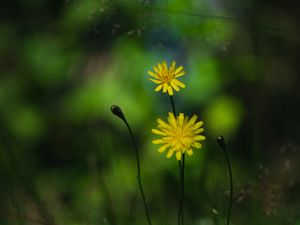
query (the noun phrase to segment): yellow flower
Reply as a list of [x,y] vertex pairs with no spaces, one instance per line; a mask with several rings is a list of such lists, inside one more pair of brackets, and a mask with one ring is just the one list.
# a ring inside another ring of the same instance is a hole
[[176,152],[176,159],[181,161],[182,154],[186,153],[190,155],[194,154],[192,148],[200,148],[203,146],[198,142],[205,140],[205,136],[199,135],[205,130],[200,126],[204,125],[202,121],[196,122],[198,116],[194,115],[190,118],[181,113],[175,118],[174,113],[169,113],[168,118],[168,123],[160,119],[157,120],[158,126],[156,126],[160,129],[152,129],[152,133],[163,136],[161,138],[152,141],[153,144],[162,144],[162,146],[158,148],[158,152],[163,152],[168,148],[167,158],[171,158],[174,152]]
[[156,79],[148,78],[148,79],[159,85],[155,88],[155,91],[159,91],[162,89],[164,93],[168,92],[168,93],[171,97],[173,94],[173,87],[175,91],[179,91],[181,89],[178,87],[185,88],[185,84],[184,84],[175,78],[177,78],[184,75],[186,73],[185,72],[182,65],[177,68],[175,68],[176,63],[174,60],[171,64],[169,68],[165,60],[161,63],[158,63],[157,66],[153,66],[153,68],[154,72],[149,70],[148,73],[151,76],[155,78]]

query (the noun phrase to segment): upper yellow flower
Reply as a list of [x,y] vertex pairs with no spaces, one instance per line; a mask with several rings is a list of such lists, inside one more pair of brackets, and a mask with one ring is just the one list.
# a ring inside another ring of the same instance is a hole
[[177,78],[184,75],[186,73],[185,72],[182,65],[177,68],[175,68],[176,63],[174,60],[171,64],[169,69],[166,61],[161,62],[163,63],[158,63],[157,66],[153,66],[153,68],[154,72],[149,70],[148,73],[151,76],[155,78],[155,79],[148,78],[148,79],[159,85],[155,88],[155,91],[158,91],[162,89],[164,93],[168,92],[168,93],[171,97],[173,94],[173,87],[177,92],[181,89],[178,87],[185,88],[185,84],[184,84],[175,78]]
[[168,122],[164,122],[163,120],[159,119],[157,120],[159,129],[152,129],[152,133],[157,134],[163,136],[159,139],[157,139],[152,141],[153,144],[163,144],[158,150],[159,152],[163,152],[168,148],[167,158],[172,157],[173,153],[176,152],[176,159],[181,161],[182,156],[185,152],[189,155],[193,154],[192,148],[201,148],[202,146],[198,141],[206,140],[205,136],[198,135],[204,131],[204,129],[200,127],[203,125],[203,121],[196,122],[197,116],[194,114],[190,120],[188,116],[185,116],[182,112],[175,118],[174,113],[169,113],[168,118]]

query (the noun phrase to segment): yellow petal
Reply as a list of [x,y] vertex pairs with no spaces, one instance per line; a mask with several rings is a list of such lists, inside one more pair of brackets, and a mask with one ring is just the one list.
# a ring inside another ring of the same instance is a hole
[[175,78],[183,76],[185,73],[184,69],[183,71],[180,72],[176,74],[176,72],[174,78],[175,76]]
[[197,129],[203,125],[203,123],[204,122],[200,121],[198,122],[191,128],[196,129]]
[[198,117],[195,115],[194,114],[187,124],[188,127],[193,125],[197,119]]
[[157,121],[159,125],[160,125],[165,128],[169,128],[169,125],[167,123],[160,119],[157,120]]
[[168,88],[168,86],[169,85],[165,84],[163,86],[163,93],[167,92]]
[[158,75],[155,73],[149,70],[146,72],[151,76],[156,77],[154,78],[158,78]]
[[175,142],[177,143],[173,146],[172,147],[173,150],[175,151],[179,150],[178,151],[182,148],[182,146],[181,142]]
[[159,71],[157,67],[155,66],[153,66],[154,71],[158,74],[159,74]]
[[173,113],[174,112],[169,112],[168,115],[168,117],[173,117],[171,118],[175,120],[175,117]]
[[162,64],[160,63],[158,63],[158,70],[159,70],[158,74],[161,72],[162,68]]
[[171,97],[173,94],[173,90],[171,86],[168,86],[168,93]]
[[180,87],[185,88],[186,87],[185,84],[184,84],[176,79],[173,79],[172,82],[176,85]]
[[166,144],[162,146],[158,149],[158,152],[162,153],[163,152],[164,152],[169,145],[170,144]]
[[159,84],[161,85],[158,85],[155,89],[156,92],[162,89],[163,85],[164,84]]
[[152,140],[152,143],[155,144],[162,144],[166,142],[165,140],[160,139],[159,139]]
[[179,66],[175,71],[175,75],[183,70],[183,66]]
[[164,142],[169,142],[173,139],[175,138],[168,136],[170,137],[165,137],[161,138],[166,141]]
[[170,64],[169,74],[172,75],[170,74],[174,73],[176,62],[177,61],[172,61],[171,66]]
[[160,128],[162,132],[163,132],[167,135],[165,136],[170,136],[168,137],[172,136],[173,132],[172,129],[170,132],[170,127],[168,124],[168,128],[165,128],[159,125],[158,124],[158,128]]
[[164,136],[166,136],[166,133],[165,133],[161,131],[156,129],[152,129],[152,131],[151,129],[152,133]]
[[183,125],[184,115],[183,113],[180,113],[178,117],[178,123],[181,127]]
[[157,80],[149,78],[148,77],[149,80],[157,84],[159,84],[163,82],[161,80]]
[[173,150],[169,150],[166,157],[169,158],[171,158],[173,154]]
[[206,137],[201,135],[198,135],[193,138],[195,141],[199,141],[206,140]]
[[176,128],[176,119],[174,115],[174,114],[169,112],[168,121],[170,125],[174,128]]
[[180,90],[177,85],[174,84],[172,80],[171,82],[171,86],[177,91],[179,91]]
[[185,116],[183,124],[186,125],[188,123],[189,117],[187,116]]
[[196,148],[201,148],[202,146],[203,145],[198,142],[194,142],[193,141],[192,146]]
[[193,154],[193,150],[190,149],[186,151],[189,156]]
[[202,133],[204,130],[205,129],[201,128],[196,130],[192,133],[197,134]]
[[180,159],[181,161],[182,155],[181,151],[177,151],[176,154],[176,158],[179,162]]

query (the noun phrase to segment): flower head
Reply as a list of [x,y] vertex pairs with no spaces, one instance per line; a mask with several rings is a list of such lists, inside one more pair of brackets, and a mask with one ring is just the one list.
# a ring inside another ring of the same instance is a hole
[[161,63],[158,63],[157,66],[153,66],[153,68],[154,72],[149,70],[148,73],[151,76],[155,78],[156,79],[150,78],[148,78],[148,79],[159,85],[155,88],[155,91],[159,91],[162,89],[164,93],[168,92],[168,93],[171,97],[173,94],[173,88],[177,91],[179,91],[181,86],[181,88],[185,88],[185,84],[184,84],[175,78],[177,78],[184,75],[186,73],[185,72],[182,65],[177,68],[175,67],[176,63],[175,61],[172,62],[169,68],[165,60]]
[[166,122],[160,119],[157,120],[158,124],[158,129],[152,129],[152,133],[162,136],[160,139],[156,139],[151,142],[154,144],[163,144],[158,150],[159,152],[163,152],[168,148],[167,158],[171,158],[174,152],[176,153],[176,159],[181,161],[182,154],[186,153],[190,155],[194,154],[192,148],[200,148],[203,146],[198,142],[205,140],[205,136],[199,134],[205,130],[200,126],[204,125],[202,121],[196,122],[198,116],[194,115],[190,118],[181,113],[175,118],[174,113],[169,113],[168,117],[168,121]]

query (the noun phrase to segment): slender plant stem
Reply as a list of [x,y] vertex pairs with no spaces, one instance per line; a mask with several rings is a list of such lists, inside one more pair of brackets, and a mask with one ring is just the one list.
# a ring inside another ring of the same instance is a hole
[[181,171],[182,169],[181,174],[181,198],[180,202],[181,214],[181,225],[184,225],[184,193],[185,189],[184,182],[184,178],[185,162],[185,155],[183,152],[182,157],[182,166]]
[[171,103],[174,116],[176,117],[176,112],[174,100],[172,96],[169,96],[170,98]]
[[136,155],[137,167],[137,178],[140,191],[144,207],[147,220],[149,225],[152,225],[150,216],[148,208],[146,199],[142,185],[141,179],[140,164],[139,154],[136,142],[134,138],[134,136],[129,124],[126,119],[125,116],[120,108],[116,105],[112,105],[111,108],[112,113],[121,119],[126,125],[128,129],[131,139],[132,143],[133,143]]
[[[184,225],[184,216],[183,212],[184,204],[184,170],[185,158],[185,154],[183,154],[182,157],[182,163],[181,160],[178,162],[179,167],[180,183],[180,198],[179,202],[177,220],[178,218],[178,225]],[[170,98],[171,103],[174,116],[176,117],[176,112],[175,105],[174,101],[173,96],[169,96]]]
[[[179,203],[177,216],[178,224],[179,225],[181,224],[181,214],[182,216],[181,211],[182,211],[181,204],[181,198]],[[178,161],[179,169],[180,181],[181,183],[182,175],[182,168],[181,161]],[[180,186],[180,191],[182,190],[182,186]]]
[[124,121],[127,127],[130,134],[131,139],[134,146],[135,151],[136,155],[137,165],[137,173],[138,171],[137,178],[139,187],[142,199],[144,206],[145,212],[147,219],[149,225],[153,225],[152,224],[148,208],[146,199],[142,185],[141,179],[140,164],[139,154],[136,142],[133,135],[132,131],[129,124],[125,118]]
[[217,139],[217,141],[220,147],[223,151],[224,155],[225,156],[228,169],[229,174],[230,190],[230,197],[228,209],[227,220],[227,225],[231,224],[230,223],[231,211],[232,207],[233,193],[233,179],[231,167],[230,162],[226,149],[226,144],[223,136],[218,136]]

